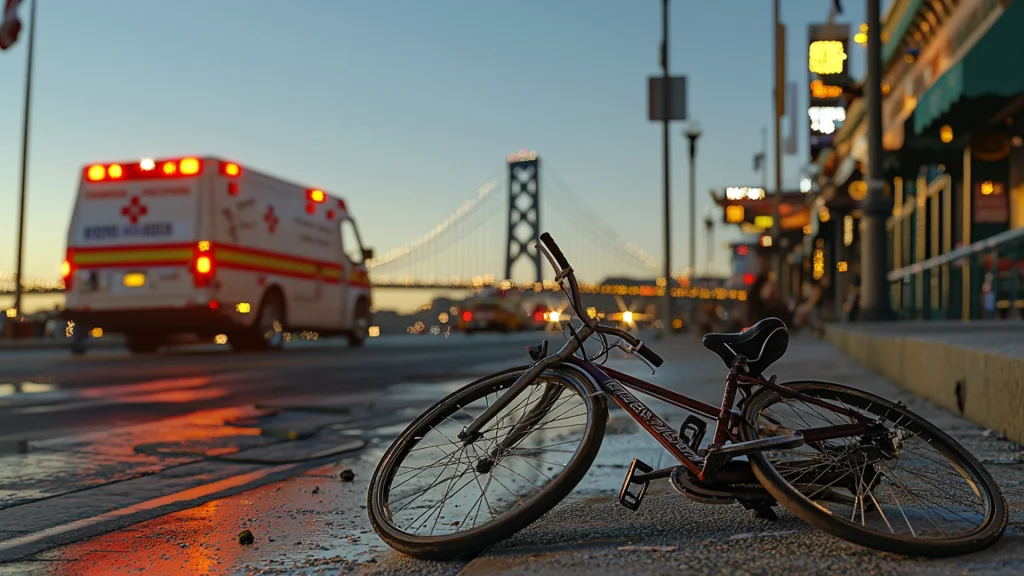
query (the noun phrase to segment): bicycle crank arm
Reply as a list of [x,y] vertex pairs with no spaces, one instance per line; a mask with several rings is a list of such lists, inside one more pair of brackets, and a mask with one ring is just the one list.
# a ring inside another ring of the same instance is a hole
[[722,465],[737,457],[773,449],[781,450],[795,448],[804,444],[803,435],[798,431],[793,433],[734,444],[724,447],[712,445],[708,447],[704,465],[701,470],[700,477],[701,481],[708,481],[712,479]]

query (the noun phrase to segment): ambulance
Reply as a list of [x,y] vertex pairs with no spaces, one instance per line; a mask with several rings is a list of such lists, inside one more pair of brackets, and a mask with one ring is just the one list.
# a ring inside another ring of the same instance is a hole
[[[128,349],[134,353],[152,352],[178,335],[196,336],[202,341],[228,342],[234,350],[272,350],[281,348],[289,333],[314,332],[321,336],[346,336],[353,347],[364,344],[371,321],[371,292],[366,264],[373,252],[364,248],[358,230],[344,200],[320,190],[289,182],[234,162],[212,157],[188,157],[96,164],[84,167],[68,233],[66,259],[61,267],[66,291],[66,319],[73,322],[76,336],[100,328],[104,333],[124,334]],[[71,346],[75,353],[85,352],[81,336]]]

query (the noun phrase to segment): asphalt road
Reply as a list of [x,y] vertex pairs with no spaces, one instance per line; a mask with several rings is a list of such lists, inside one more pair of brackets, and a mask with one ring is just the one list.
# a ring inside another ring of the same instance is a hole
[[539,332],[508,335],[493,334],[378,338],[369,340],[365,348],[350,348],[340,339],[298,343],[276,353],[233,353],[221,346],[170,348],[156,354],[133,356],[124,350],[98,349],[77,358],[64,349],[0,351],[0,441],[41,438],[144,422],[199,410],[380,389],[404,381],[426,381],[465,374],[471,366],[494,363],[495,368],[529,362],[524,346],[538,343],[546,336]]
[[[84,390],[116,390],[117,403],[61,412],[23,413],[29,405],[0,407],[0,426],[12,431],[11,418],[18,418],[45,431],[77,421],[81,427],[93,425],[104,411],[126,419],[139,412],[156,422],[129,427],[123,438],[105,435],[100,446],[83,436],[38,443],[14,470],[0,466],[0,574],[50,575],[81,573],[313,574],[318,573],[474,575],[481,574],[807,574],[1020,574],[1024,566],[1024,461],[1022,448],[938,408],[869,373],[822,342],[796,338],[778,368],[779,380],[818,379],[843,382],[898,400],[946,430],[987,465],[1004,492],[1012,514],[1004,538],[985,552],[949,559],[926,561],[877,552],[822,534],[780,508],[778,522],[759,520],[739,506],[709,506],[684,499],[661,482],[654,484],[639,513],[629,512],[615,501],[626,467],[634,456],[658,468],[668,464],[667,453],[618,410],[612,410],[607,434],[595,465],[570,497],[528,528],[470,560],[422,563],[389,550],[371,531],[364,506],[367,481],[394,435],[427,404],[473,376],[526,360],[523,346],[538,340],[538,334],[463,339],[377,341],[362,351],[322,344],[269,357],[188,352],[140,359],[113,352],[76,360],[55,352],[37,353],[48,362],[38,367],[0,365],[0,375],[36,371],[75,396],[52,402],[73,407]],[[724,366],[693,339],[651,343],[668,361],[651,380],[712,403],[720,400]],[[311,398],[361,411],[369,399],[375,406],[364,414],[252,414],[236,407],[261,396],[269,403],[311,404]],[[221,424],[231,419],[267,432],[317,420],[325,434],[306,441],[275,443],[266,434],[248,437]],[[307,464],[272,464],[278,451],[308,456],[347,437],[365,439],[365,447],[334,458],[307,458]],[[150,379],[207,381],[177,390],[140,392],[136,388]],[[219,388],[227,389],[224,396],[178,403],[156,401],[186,391]],[[227,463],[195,454],[217,455],[226,447],[267,459],[262,463]],[[610,362],[643,376],[644,366],[617,353]],[[668,422],[680,422],[683,413],[652,401],[650,405]],[[245,528],[255,533],[255,545],[240,546],[237,535]],[[228,434],[197,448],[195,438]],[[341,470],[354,470],[355,482],[339,480]]]

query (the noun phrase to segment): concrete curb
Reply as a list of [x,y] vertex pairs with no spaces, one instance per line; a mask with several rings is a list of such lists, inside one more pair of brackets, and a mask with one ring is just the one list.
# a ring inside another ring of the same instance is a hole
[[934,341],[903,334],[885,334],[879,331],[840,326],[827,326],[826,339],[841,352],[900,386],[980,425],[993,430],[1018,443],[1024,443],[1024,375],[1024,359],[938,341]]

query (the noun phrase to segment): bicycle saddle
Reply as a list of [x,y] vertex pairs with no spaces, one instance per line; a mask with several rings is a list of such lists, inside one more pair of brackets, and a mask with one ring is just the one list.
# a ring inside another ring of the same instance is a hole
[[741,333],[709,333],[704,336],[702,342],[705,347],[720,356],[727,366],[731,368],[737,356],[743,355],[747,360],[749,374],[760,375],[773,363],[782,357],[788,348],[789,336],[788,328],[782,320],[774,317],[769,317],[758,322]]

